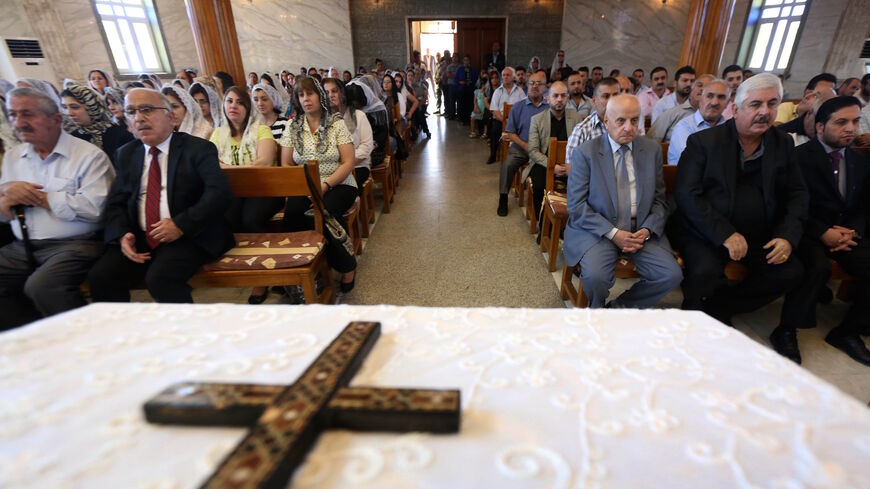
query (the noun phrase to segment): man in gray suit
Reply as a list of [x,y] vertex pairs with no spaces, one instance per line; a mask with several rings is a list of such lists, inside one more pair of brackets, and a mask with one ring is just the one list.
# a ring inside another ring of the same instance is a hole
[[[560,81],[555,81],[550,88],[548,97],[549,111],[541,112],[531,118],[528,146],[528,151],[530,163],[522,174],[522,182],[531,175],[535,216],[539,216],[545,189],[549,146],[550,138],[555,137],[560,141],[567,141],[568,136],[581,120],[581,115],[575,110],[566,110],[569,98],[567,85]],[[555,177],[565,182],[569,169],[566,165],[558,164],[554,170]]]
[[564,243],[564,256],[568,265],[579,264],[581,268],[581,280],[591,308],[603,307],[614,281],[615,262],[621,254],[632,259],[641,278],[633,287],[606,306],[620,308],[645,308],[653,306],[682,281],[682,272],[666,242],[662,242],[666,213],[665,188],[662,173],[662,156],[660,144],[639,136],[638,124],[642,121],[640,104],[635,96],[624,94],[611,98],[606,107],[605,120],[606,133],[575,148],[571,157],[572,164],[568,179],[567,195],[569,216]]

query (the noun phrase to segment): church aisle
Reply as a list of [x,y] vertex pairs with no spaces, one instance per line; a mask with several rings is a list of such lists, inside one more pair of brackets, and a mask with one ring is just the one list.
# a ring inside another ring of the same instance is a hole
[[485,165],[489,147],[481,140],[468,138],[468,127],[436,116],[429,116],[432,140],[420,139],[411,152],[390,213],[380,215],[359,263],[357,286],[340,301],[349,304],[381,304],[470,307],[479,306],[530,307],[564,307],[554,283],[525,220],[512,197],[509,216],[503,218],[496,215],[499,164]]

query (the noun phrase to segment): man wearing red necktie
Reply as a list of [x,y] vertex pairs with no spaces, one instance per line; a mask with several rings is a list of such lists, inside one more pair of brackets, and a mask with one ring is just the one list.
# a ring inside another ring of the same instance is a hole
[[93,301],[130,301],[129,291],[144,279],[151,295],[158,302],[192,302],[191,289],[186,283],[202,264],[217,258],[235,244],[223,216],[232,201],[232,192],[226,177],[220,168],[215,146],[207,141],[184,133],[174,132],[175,120],[168,99],[157,91],[146,89],[133,89],[126,96],[125,111],[128,122],[139,139],[120,148],[117,153],[118,175],[108,197],[105,236],[107,251],[90,272],[89,279]]

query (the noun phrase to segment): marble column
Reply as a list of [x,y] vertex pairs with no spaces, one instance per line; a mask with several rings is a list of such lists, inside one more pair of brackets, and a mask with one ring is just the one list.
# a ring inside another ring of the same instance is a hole
[[694,67],[697,73],[716,73],[722,56],[734,7],[734,0],[692,0],[689,13],[679,65],[690,65]]
[[231,0],[185,0],[186,6],[203,74],[212,74],[217,71],[224,71],[230,74],[239,86],[245,86],[245,76],[233,14]]
[[864,70],[864,61],[858,57],[864,42],[870,35],[870,10],[865,0],[849,0],[843,12],[827,57],[823,71],[833,73],[840,79],[851,77],[860,77]]
[[20,0],[20,6],[27,16],[35,35],[39,39],[44,54],[59,81],[68,78],[79,80],[82,75],[82,70],[70,48],[65,33],[64,24],[51,0]]

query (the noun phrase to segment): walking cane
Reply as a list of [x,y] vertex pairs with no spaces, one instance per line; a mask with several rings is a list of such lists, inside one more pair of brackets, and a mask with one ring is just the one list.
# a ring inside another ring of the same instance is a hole
[[15,214],[16,219],[18,220],[27,257],[28,262],[32,269],[36,270],[37,265],[32,244],[29,237],[28,227],[26,222],[24,210],[25,210],[25,206],[21,205],[17,205],[12,208]]

